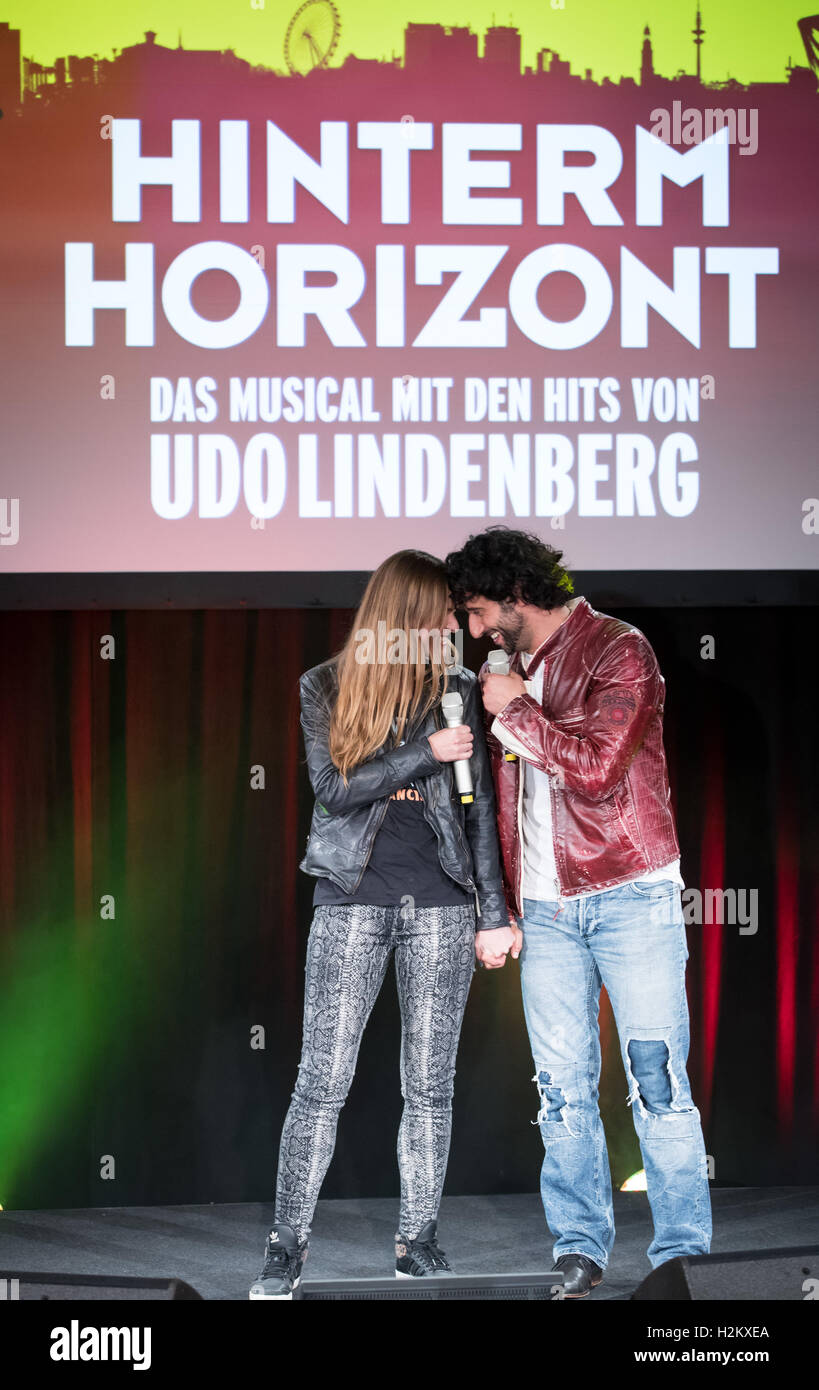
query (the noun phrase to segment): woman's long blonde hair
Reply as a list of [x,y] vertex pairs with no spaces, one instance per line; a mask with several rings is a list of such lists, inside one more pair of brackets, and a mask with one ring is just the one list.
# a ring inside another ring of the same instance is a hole
[[[449,590],[444,562],[425,552],[406,548],[387,558],[371,575],[348,637],[337,657],[338,695],[330,721],[329,752],[346,783],[348,772],[384,745],[392,731],[397,746],[409,722],[422,718],[447,688],[447,643],[429,642],[427,661],[413,637],[422,628],[444,628],[449,608]],[[404,634],[405,660],[384,660],[386,641],[393,639],[392,651],[401,646],[395,632]]]

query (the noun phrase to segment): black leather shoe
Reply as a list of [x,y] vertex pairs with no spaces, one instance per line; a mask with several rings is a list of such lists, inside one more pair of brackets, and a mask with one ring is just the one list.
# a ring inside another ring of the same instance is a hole
[[558,1258],[552,1272],[562,1271],[564,1276],[563,1287],[563,1298],[577,1298],[586,1296],[591,1288],[601,1283],[603,1278],[603,1270],[589,1257],[578,1253],[570,1252]]

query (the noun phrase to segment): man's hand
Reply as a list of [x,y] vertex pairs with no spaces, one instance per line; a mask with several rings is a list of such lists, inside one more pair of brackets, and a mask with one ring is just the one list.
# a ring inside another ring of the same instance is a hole
[[496,715],[513,699],[527,692],[523,679],[519,674],[514,673],[507,675],[497,675],[485,674],[482,678],[482,696],[484,705],[488,713]]
[[475,948],[477,959],[487,968],[491,969],[503,967],[509,952],[515,960],[519,956],[523,940],[522,933],[518,927],[504,927],[477,931]]

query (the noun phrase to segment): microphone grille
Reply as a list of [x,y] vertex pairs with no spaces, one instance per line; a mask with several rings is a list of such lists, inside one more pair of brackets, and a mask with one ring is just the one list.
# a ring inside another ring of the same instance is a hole
[[491,673],[504,675],[509,673],[509,661],[506,652],[501,649],[495,649],[488,654],[488,663]]
[[444,711],[450,711],[454,713],[460,713],[463,708],[463,701],[461,695],[456,692],[448,692],[442,696],[441,704]]

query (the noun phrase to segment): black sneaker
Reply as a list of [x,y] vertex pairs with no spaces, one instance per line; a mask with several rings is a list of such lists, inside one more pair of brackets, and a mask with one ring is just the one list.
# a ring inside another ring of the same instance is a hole
[[249,1299],[292,1299],[294,1289],[298,1287],[308,1251],[308,1241],[299,1242],[295,1231],[288,1224],[280,1223],[270,1230],[266,1239],[264,1264],[260,1274],[249,1291]]
[[397,1278],[451,1275],[452,1271],[444,1253],[437,1244],[437,1221],[431,1220],[425,1225],[414,1239],[409,1239],[399,1232],[395,1236],[396,1267],[395,1272]]

